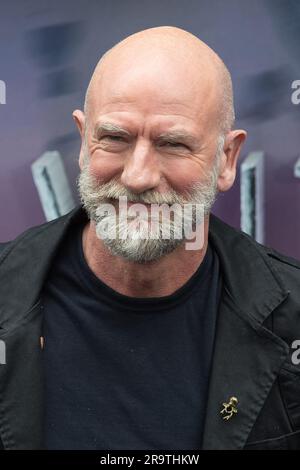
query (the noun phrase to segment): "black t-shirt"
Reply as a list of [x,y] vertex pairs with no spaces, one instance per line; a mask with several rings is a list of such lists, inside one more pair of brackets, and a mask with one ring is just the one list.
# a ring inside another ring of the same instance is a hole
[[134,449],[155,450],[160,449],[177,450],[200,449],[204,424],[209,376],[212,357],[218,306],[221,289],[221,280],[218,257],[210,245],[198,270],[178,291],[165,297],[140,299],[119,294],[96,277],[85,260],[82,245],[82,224],[70,230],[56,256],[43,291],[44,305],[44,316],[43,333],[46,341],[43,355],[45,375],[45,449],[94,449],[101,450]]

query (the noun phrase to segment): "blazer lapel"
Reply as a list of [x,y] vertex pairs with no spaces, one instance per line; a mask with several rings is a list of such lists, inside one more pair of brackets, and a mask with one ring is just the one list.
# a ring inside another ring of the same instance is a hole
[[[281,366],[290,350],[285,342],[274,336],[271,332],[256,324],[254,320],[245,321],[242,313],[235,306],[225,290],[220,306],[216,340],[209,389],[206,419],[203,442],[203,449],[243,449],[252,428],[274,382]],[[231,397],[238,398],[237,413],[227,420],[220,414],[224,402],[228,403]]]
[[[234,231],[212,215],[210,234],[210,239],[218,253],[223,275],[223,290],[220,304],[208,396],[207,412],[203,438],[203,449],[242,449],[269,393],[279,371],[289,352],[288,345],[263,325],[263,321],[288,297],[289,293],[283,286],[281,281],[268,265],[267,255],[260,251],[257,245],[247,237]],[[228,403],[231,397],[238,398],[237,413],[227,420],[220,414],[224,403]]]
[[6,364],[0,364],[0,434],[5,449],[41,449],[43,445],[43,414],[44,410],[43,395],[43,378],[42,355],[40,340],[42,333],[42,306],[40,298],[40,293],[56,250],[71,222],[78,217],[81,221],[85,215],[81,208],[77,209],[52,222],[30,230],[14,241],[9,250],[1,261],[0,268],[0,340],[4,341],[6,352]]

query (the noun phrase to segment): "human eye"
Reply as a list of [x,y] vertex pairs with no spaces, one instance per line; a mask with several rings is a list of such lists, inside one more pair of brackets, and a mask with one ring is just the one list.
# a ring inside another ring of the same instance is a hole
[[166,142],[166,146],[167,145],[174,148],[181,147],[186,147],[186,145],[180,142]]
[[103,135],[100,140],[102,140],[112,142],[125,142],[125,138],[124,136],[116,135]]
[[188,146],[184,143],[179,141],[173,141],[169,140],[171,141],[164,141],[160,146],[165,148],[168,150],[181,150],[185,151],[189,150]]

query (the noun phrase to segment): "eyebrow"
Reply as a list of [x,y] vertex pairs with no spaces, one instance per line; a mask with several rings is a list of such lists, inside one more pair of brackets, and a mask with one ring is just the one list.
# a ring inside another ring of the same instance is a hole
[[[194,135],[190,134],[184,130],[172,130],[160,134],[155,140],[162,142],[167,142],[176,143],[180,142],[185,143],[191,145],[196,145],[198,139]],[[100,122],[95,124],[95,137],[107,132],[118,134],[122,134],[128,136],[132,135],[129,131],[118,125],[110,122]]]
[[173,130],[175,131],[170,131],[160,134],[157,139],[158,140],[165,142],[177,143],[180,142],[186,143],[191,145],[195,145],[197,143],[197,139],[194,135],[190,134],[184,130]]
[[127,130],[118,125],[108,122],[104,122],[102,123],[96,123],[95,127],[94,136],[98,136],[106,132],[115,133],[121,134],[129,136],[131,134]]

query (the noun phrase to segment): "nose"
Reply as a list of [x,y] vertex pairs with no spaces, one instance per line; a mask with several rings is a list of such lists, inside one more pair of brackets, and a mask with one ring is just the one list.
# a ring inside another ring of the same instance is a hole
[[121,177],[121,183],[133,192],[138,193],[157,188],[160,182],[161,175],[160,174],[159,161],[155,155],[155,151],[151,147],[151,145],[145,142],[137,142],[133,152],[126,159]]

